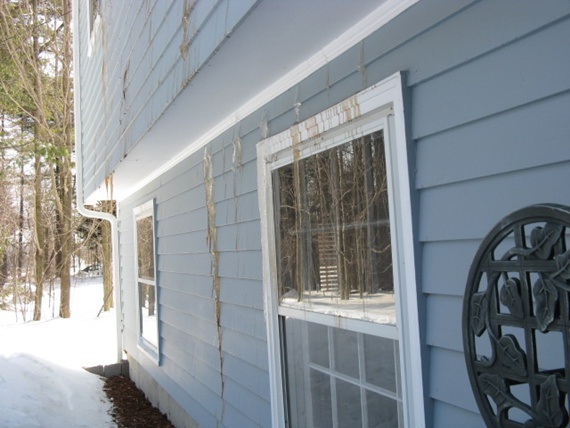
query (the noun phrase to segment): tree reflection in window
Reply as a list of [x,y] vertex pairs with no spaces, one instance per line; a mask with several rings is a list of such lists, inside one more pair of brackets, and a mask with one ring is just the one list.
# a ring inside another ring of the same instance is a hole
[[138,277],[150,280],[154,280],[154,250],[153,227],[153,216],[148,216],[137,220],[137,243],[138,265]]
[[154,346],[158,346],[158,336],[156,314],[156,289],[155,276],[154,253],[154,236],[153,217],[152,214],[145,217],[141,217],[136,220],[137,252],[137,263],[138,283],[139,301],[140,335]]
[[300,302],[309,294],[321,294],[335,296],[343,300],[358,298],[381,293],[393,293],[393,282],[387,178],[383,131],[379,131],[303,159],[296,159],[293,163],[277,169],[274,176],[276,205],[278,209],[276,225],[276,234],[278,238],[279,297],[296,297]]

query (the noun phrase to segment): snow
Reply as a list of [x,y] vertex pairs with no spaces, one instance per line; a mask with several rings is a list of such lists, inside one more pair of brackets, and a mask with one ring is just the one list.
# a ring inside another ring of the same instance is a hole
[[51,299],[44,296],[44,309],[45,319],[35,322],[22,322],[21,314],[16,315],[14,311],[0,311],[0,428],[31,427],[53,428],[65,426],[74,427],[116,427],[109,413],[111,405],[102,389],[103,379],[86,371],[82,367],[111,364],[116,362],[115,318],[113,313],[103,312],[97,317],[103,301],[103,290],[101,277],[75,278],[71,292],[71,319],[62,319],[52,316],[58,313],[57,305],[52,305],[60,299],[57,287]]

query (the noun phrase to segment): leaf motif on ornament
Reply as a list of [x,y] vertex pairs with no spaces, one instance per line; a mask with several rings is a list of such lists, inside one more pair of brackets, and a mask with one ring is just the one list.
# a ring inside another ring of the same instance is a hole
[[510,407],[513,401],[512,396],[509,391],[505,380],[498,374],[485,373],[478,376],[478,381],[481,387],[481,391],[493,399],[497,405],[499,409]]
[[509,310],[512,315],[522,319],[524,316],[523,306],[520,288],[520,282],[518,278],[509,278],[506,282],[501,288],[500,293],[500,299],[501,303],[505,305]]
[[556,375],[550,375],[540,386],[540,397],[537,405],[536,412],[539,420],[537,422],[546,427],[560,427],[566,419],[566,411],[562,405],[561,406],[560,395],[556,380]]
[[497,346],[497,353],[502,365],[511,372],[521,376],[526,376],[527,372],[526,363],[526,356],[523,350],[521,349],[515,336],[508,334],[499,339]]
[[532,290],[536,303],[536,316],[538,328],[541,332],[545,332],[554,319],[556,305],[558,298],[558,293],[556,287],[553,285],[551,280],[541,278],[536,281]]
[[485,331],[486,327],[486,320],[488,312],[488,299],[485,292],[482,292],[473,294],[471,301],[471,308],[472,312],[471,323],[471,328],[475,335],[480,336]]
[[564,226],[560,225],[555,225],[548,223],[543,227],[535,227],[531,232],[530,240],[532,247],[532,251],[537,258],[544,260],[548,259],[550,256],[553,248],[560,239]]
[[557,271],[555,274],[556,277],[560,277],[561,279],[566,280],[570,279],[570,249],[565,252],[555,256],[555,260]]

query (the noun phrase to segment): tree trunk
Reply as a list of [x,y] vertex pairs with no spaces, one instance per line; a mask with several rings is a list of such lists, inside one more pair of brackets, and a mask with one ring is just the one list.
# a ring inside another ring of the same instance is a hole
[[[20,303],[19,286],[22,270],[24,259],[24,252],[23,239],[25,218],[24,201],[25,182],[24,169],[24,163],[22,163],[20,169],[20,189],[18,213],[18,218],[17,241],[18,242],[17,251],[15,258],[14,279],[14,292],[13,299],[16,321],[18,312],[17,308]],[[24,311],[23,316],[23,320],[26,321]]]
[[[39,102],[36,107],[36,111],[34,123],[34,166],[35,170],[34,185],[34,202],[35,258],[35,278],[36,288],[35,295],[33,320],[41,320],[41,311],[43,291],[44,270],[45,260],[44,248],[45,242],[42,221],[42,160],[40,154],[41,128],[39,120],[43,106]],[[33,0],[32,4],[33,12],[33,26],[34,30],[33,37],[33,58],[32,58],[35,75],[34,88],[38,99],[41,99],[41,76],[38,71],[40,69],[39,58],[40,54],[38,37],[36,29],[38,27],[37,20],[37,0]]]
[[60,196],[61,207],[58,211],[58,232],[60,244],[58,262],[58,271],[60,279],[61,294],[60,297],[60,307],[59,316],[63,318],[70,318],[70,291],[71,279],[70,274],[72,247],[71,195],[72,191],[70,187],[70,173],[69,168],[64,160],[64,165],[61,169],[58,192]]
[[41,159],[38,153],[35,155],[34,202],[34,215],[35,251],[35,282],[36,286],[34,304],[34,309],[33,320],[37,321],[41,319],[41,312],[43,292],[44,268],[45,263],[44,248],[44,230],[42,224],[42,196],[41,179],[42,175],[41,166]]
[[[113,294],[113,286],[112,269],[114,268],[112,265],[112,247],[111,226],[108,221],[101,221],[102,239],[102,257],[103,289],[104,293],[103,310],[107,311],[114,307]],[[115,210],[115,204],[113,200],[102,201],[102,211],[109,213],[114,214]]]
[[70,318],[70,291],[71,281],[70,272],[73,247],[72,243],[73,237],[72,206],[73,190],[70,155],[73,148],[72,130],[73,124],[72,112],[71,67],[72,58],[71,49],[71,6],[69,0],[63,0],[63,41],[62,64],[62,92],[64,113],[63,114],[63,154],[60,158],[59,173],[59,185],[57,190],[60,200],[60,205],[58,206],[59,218],[58,224],[60,229],[59,233],[61,245],[59,249],[60,260],[58,264],[61,287],[60,310],[59,317]]

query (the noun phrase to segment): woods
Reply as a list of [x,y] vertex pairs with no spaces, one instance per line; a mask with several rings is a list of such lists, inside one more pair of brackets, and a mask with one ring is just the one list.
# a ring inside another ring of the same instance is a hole
[[[106,242],[100,221],[83,219],[74,211],[75,195],[74,159],[71,0],[3,0],[0,4],[0,199],[0,305],[10,305],[25,318],[27,305],[33,304],[33,320],[41,319],[42,301],[46,292],[51,296],[56,285],[60,286],[59,317],[67,318],[71,316],[70,295],[73,273],[80,272],[85,264],[101,265],[104,255],[110,259],[109,249],[101,250],[102,243]],[[113,300],[105,302],[105,310],[110,308]],[[111,279],[109,274],[106,282],[108,287]]]

